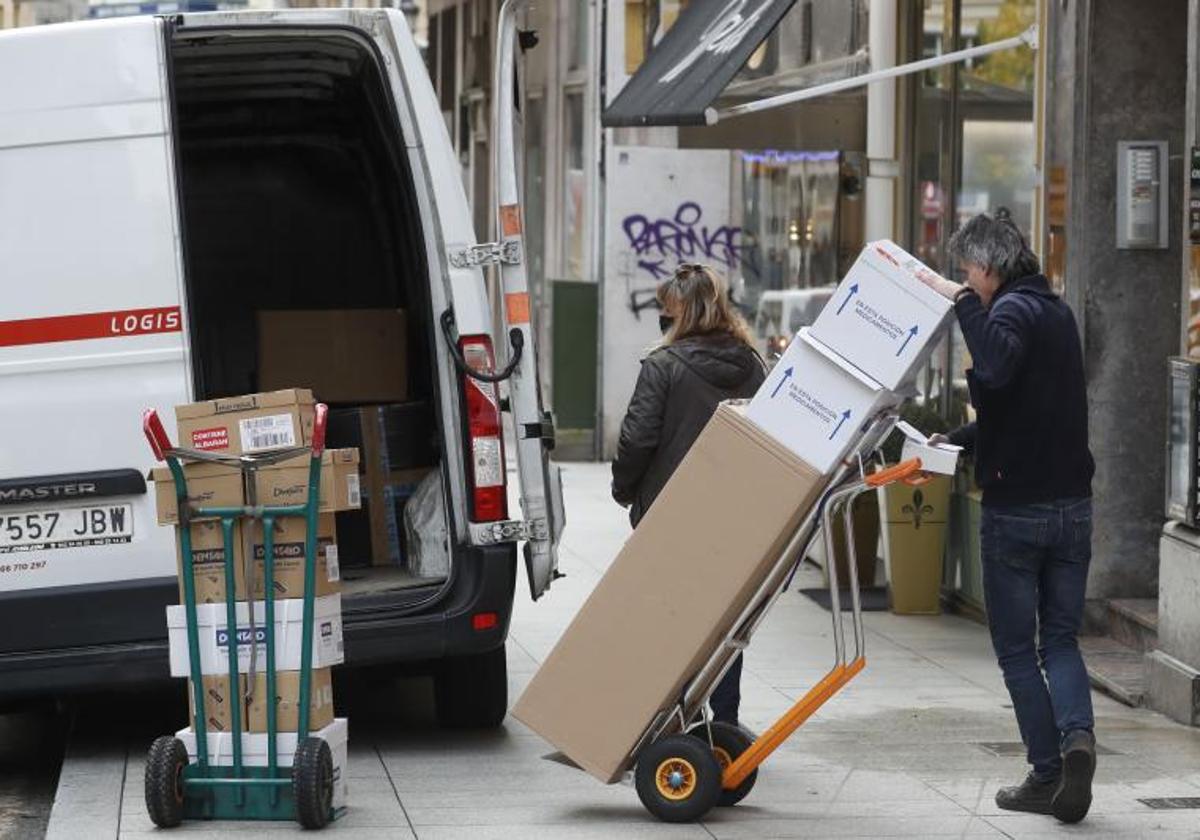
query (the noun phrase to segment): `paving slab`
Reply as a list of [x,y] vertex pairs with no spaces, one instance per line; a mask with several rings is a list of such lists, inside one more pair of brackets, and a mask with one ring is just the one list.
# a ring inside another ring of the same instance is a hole
[[[427,682],[403,681],[356,700],[351,716],[350,810],[328,831],[363,840],[386,837],[428,840],[594,840],[879,837],[1123,837],[1200,838],[1200,811],[1153,811],[1140,798],[1200,795],[1200,732],[1094,694],[1100,743],[1108,749],[1100,760],[1092,815],[1080,826],[1062,827],[1049,817],[1004,813],[993,804],[996,788],[1019,781],[1026,770],[1010,705],[985,627],[957,616],[917,617],[875,612],[866,615],[867,668],[769,759],[751,795],[737,808],[716,810],[700,825],[666,825],[650,819],[629,783],[607,785],[546,758],[554,749],[515,720],[493,733],[450,733],[435,729]],[[514,702],[630,534],[625,513],[608,500],[609,469],[605,464],[568,464],[563,468],[569,521],[560,568],[566,574],[540,602],[531,603],[520,582],[508,649],[511,698]],[[820,584],[820,572],[805,568],[765,621],[746,655],[742,721],[758,731],[768,726],[828,670],[833,656],[830,615],[796,589]],[[81,745],[68,758],[51,822],[60,837],[114,837],[143,840],[155,837],[141,801],[143,743]],[[185,837],[214,838],[259,835],[264,839],[315,836],[286,823],[191,823],[178,832]]]

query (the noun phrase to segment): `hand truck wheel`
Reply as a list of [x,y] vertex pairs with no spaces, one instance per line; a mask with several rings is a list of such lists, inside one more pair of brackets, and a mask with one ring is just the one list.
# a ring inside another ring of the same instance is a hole
[[306,829],[322,829],[329,823],[332,810],[333,784],[333,767],[331,751],[326,741],[317,737],[308,737],[298,745],[293,762],[293,791],[298,822]]
[[172,736],[161,736],[152,743],[146,759],[144,784],[145,798],[148,814],[155,825],[161,828],[171,828],[180,825],[183,817],[184,791],[183,769],[188,765],[188,754],[183,742]]
[[661,739],[643,749],[639,755],[635,775],[635,784],[641,802],[652,815],[666,822],[691,822],[702,818],[716,805],[721,793],[721,770],[716,758],[706,743],[687,735],[672,735]]
[[[689,730],[688,735],[700,739],[705,745],[709,744],[709,726],[711,729],[711,747],[722,772],[734,762],[755,740],[755,736],[747,730],[739,726],[723,722],[713,722],[707,726],[700,724]],[[756,767],[738,787],[731,790],[722,789],[717,805],[723,807],[734,806],[748,795],[756,782],[758,772]]]

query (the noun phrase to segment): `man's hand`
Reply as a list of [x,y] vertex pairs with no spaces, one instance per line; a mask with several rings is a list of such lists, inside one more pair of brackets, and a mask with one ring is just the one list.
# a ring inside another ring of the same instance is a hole
[[963,287],[962,285],[949,280],[931,272],[925,272],[923,271],[918,273],[919,279],[936,292],[941,295],[949,299],[953,300],[955,296]]
[[928,438],[928,444],[932,446],[944,445],[950,443],[949,438],[944,434],[936,433]]

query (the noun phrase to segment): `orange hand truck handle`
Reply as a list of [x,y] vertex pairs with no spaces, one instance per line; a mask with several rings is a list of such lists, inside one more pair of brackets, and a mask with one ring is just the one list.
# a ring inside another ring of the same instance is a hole
[[892,483],[908,479],[920,471],[923,464],[918,457],[909,460],[866,476],[864,482],[869,487],[880,487]]
[[172,449],[172,445],[159,416],[155,409],[146,409],[143,414],[143,431],[157,460],[162,461],[166,459],[166,453]]

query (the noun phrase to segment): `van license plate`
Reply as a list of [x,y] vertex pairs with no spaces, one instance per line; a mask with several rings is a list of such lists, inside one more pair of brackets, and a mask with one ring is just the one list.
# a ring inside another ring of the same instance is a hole
[[0,515],[0,554],[20,552],[129,543],[133,535],[133,517],[132,504],[110,504],[76,508],[30,511]]

